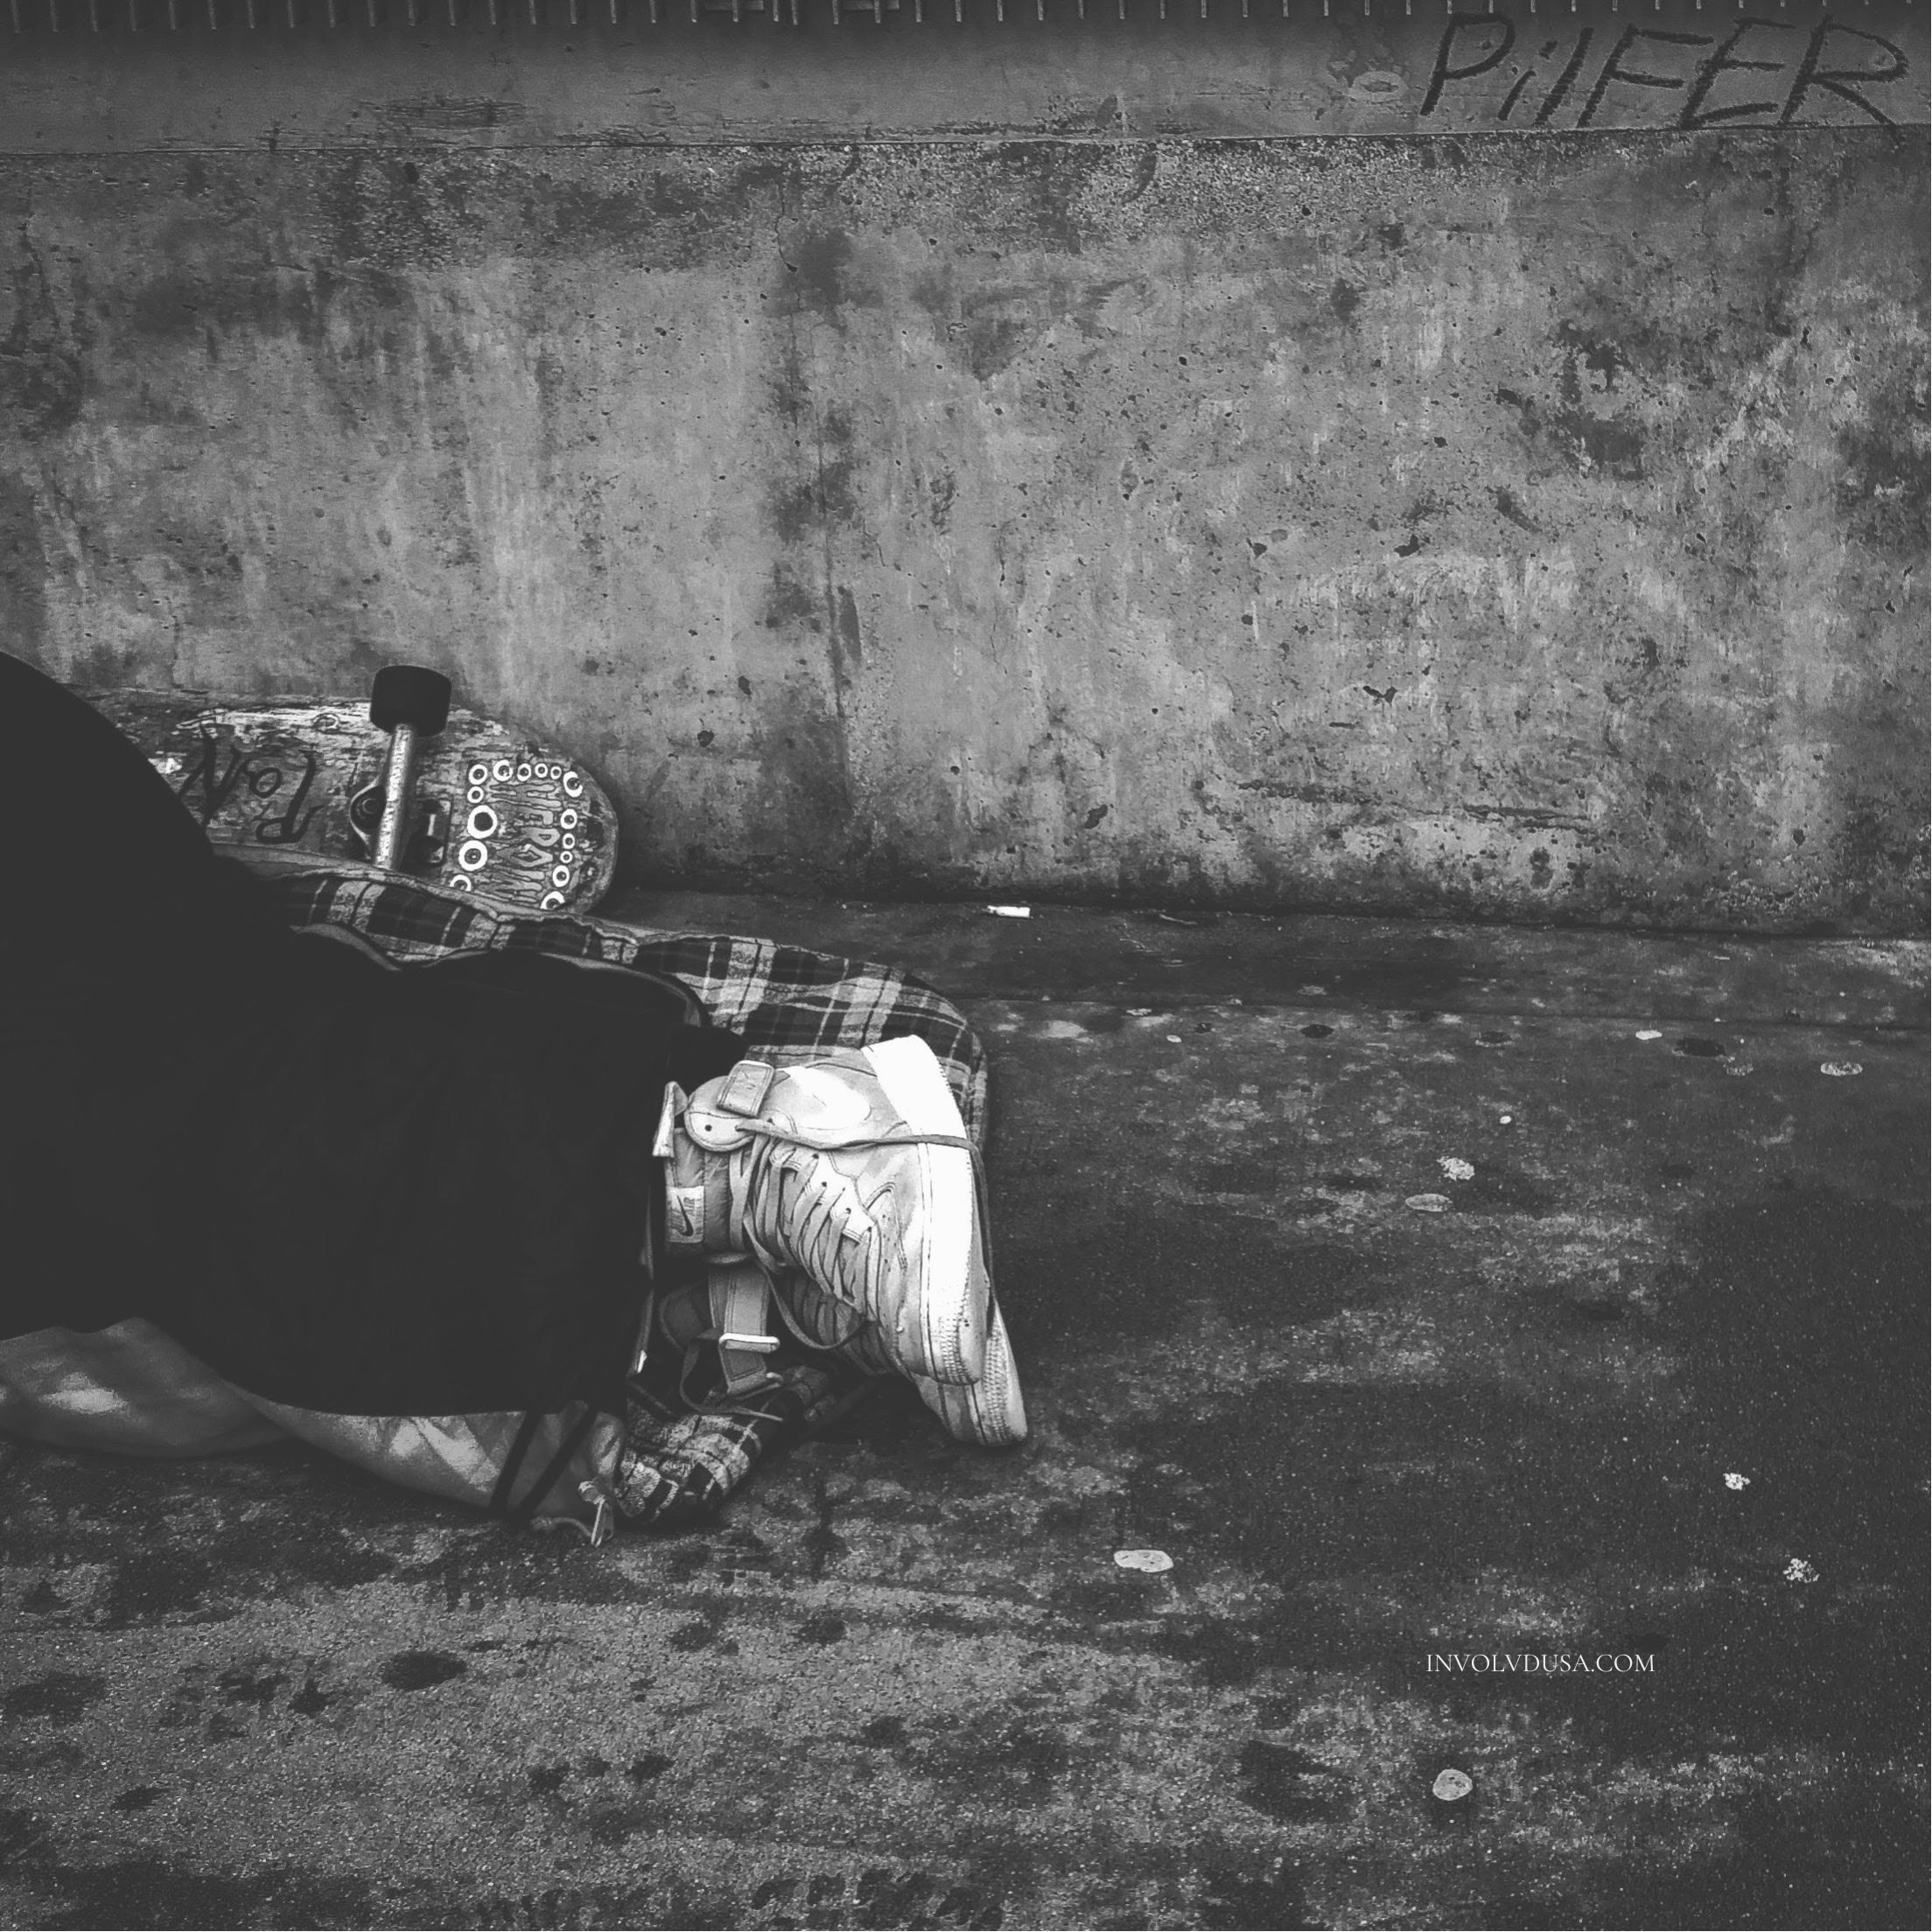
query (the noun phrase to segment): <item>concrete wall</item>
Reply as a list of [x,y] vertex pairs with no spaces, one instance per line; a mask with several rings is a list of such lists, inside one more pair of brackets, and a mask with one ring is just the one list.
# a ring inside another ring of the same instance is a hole
[[[738,123],[668,145],[527,135],[471,110],[449,140],[371,117],[292,146],[234,132],[197,148],[174,130],[144,148],[123,53],[96,52],[90,93],[70,48],[27,69],[41,116],[0,168],[0,643],[75,681],[278,693],[355,690],[385,660],[440,664],[469,702],[582,751],[625,805],[634,878],[859,892],[1040,894],[1898,933],[1924,919],[1927,729],[1926,140],[1826,103],[1857,125],[1326,141],[1050,138],[748,142]],[[515,58],[540,74],[556,44],[532,39]]]

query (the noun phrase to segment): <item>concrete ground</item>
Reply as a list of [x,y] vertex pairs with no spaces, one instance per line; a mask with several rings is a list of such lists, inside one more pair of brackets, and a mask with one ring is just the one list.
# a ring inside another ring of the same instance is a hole
[[[655,926],[758,931],[913,965],[959,997],[992,1045],[998,1266],[1036,1429],[1018,1453],[968,1452],[895,1399],[761,1471],[713,1531],[602,1550],[510,1533],[290,1448],[198,1465],[143,1466],[0,1446],[0,1919],[29,1926],[1879,1927],[1926,1924],[1926,951],[1919,945],[1628,936],[1306,918],[1183,923],[1153,914],[636,899],[619,910]],[[1654,1659],[1644,1671],[1558,1670],[1558,1656]],[[1168,1554],[1162,1574],[1119,1567],[1117,1551]],[[1432,1795],[1446,1768],[1474,1781],[1460,1801]]]

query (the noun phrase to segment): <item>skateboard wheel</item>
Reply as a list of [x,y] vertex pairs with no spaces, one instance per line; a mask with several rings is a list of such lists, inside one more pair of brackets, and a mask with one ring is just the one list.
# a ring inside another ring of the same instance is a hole
[[511,760],[499,759],[491,768],[491,775],[496,782],[501,783],[509,781],[514,774],[514,767]]
[[560,888],[568,885],[570,878],[570,868],[565,864],[560,864],[552,870],[551,876],[553,886]]
[[380,728],[389,731],[406,723],[427,737],[441,732],[447,722],[452,690],[450,680],[438,672],[423,667],[388,666],[377,673],[371,689],[370,718]]
[[467,793],[467,802],[472,805],[482,803],[486,796],[485,788],[481,784],[470,787]]
[[577,843],[574,834],[565,833],[563,836],[561,841],[562,848],[566,853],[574,850]]
[[466,783],[472,788],[481,788],[486,781],[490,774],[490,767],[486,762],[479,760],[467,768]]
[[472,838],[465,842],[458,850],[458,864],[466,872],[472,872],[482,869],[487,863],[489,857],[488,848],[481,840]]
[[568,796],[574,798],[581,796],[584,790],[584,785],[581,777],[574,772],[566,772],[562,781],[564,790]]
[[486,804],[479,804],[471,811],[466,821],[466,830],[473,839],[487,839],[499,830],[500,822],[496,812]]
[[532,777],[532,766],[526,763],[516,766],[514,776],[518,782],[526,782]]
[[564,894],[560,892],[553,891],[543,896],[540,902],[540,910],[552,910],[562,906],[564,903]]
[[452,876],[447,883],[450,889],[466,893],[473,892],[473,882],[466,874],[459,872]]
[[567,830],[573,830],[578,822],[578,813],[572,808],[564,808],[559,816],[559,823],[562,828]]

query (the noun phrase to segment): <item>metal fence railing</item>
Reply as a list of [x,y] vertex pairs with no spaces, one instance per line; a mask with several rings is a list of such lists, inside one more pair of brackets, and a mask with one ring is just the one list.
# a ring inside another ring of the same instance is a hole
[[[298,33],[475,28],[569,31],[595,24],[659,25],[722,16],[738,24],[802,25],[861,21],[883,27],[892,16],[909,24],[1108,20],[1279,18],[1284,21],[1474,16],[1495,10],[1494,0],[4,0],[14,35]],[[1745,10],[1746,0],[1581,0],[1587,12],[1723,16]],[[1837,11],[1849,22],[1878,12],[1914,14],[1924,0],[1840,0]],[[1821,10],[1829,0],[1755,0],[1783,18]],[[1527,0],[1529,13],[1560,18],[1578,12],[1578,0]]]

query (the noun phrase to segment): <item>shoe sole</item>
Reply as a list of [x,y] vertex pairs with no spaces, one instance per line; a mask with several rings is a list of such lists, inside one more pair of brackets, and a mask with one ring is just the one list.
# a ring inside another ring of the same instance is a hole
[[1011,1447],[1025,1440],[1029,1427],[1004,1322],[996,1302],[991,1307],[984,1376],[976,1383],[965,1387],[951,1386],[922,1377],[913,1378],[922,1400],[956,1440],[989,1448]]
[[[924,1278],[914,1285],[919,1326],[918,1344],[928,1374],[938,1382],[960,1385],[977,1382],[985,1371],[990,1285],[983,1268],[974,1267],[977,1207],[971,1156],[962,1147],[920,1145],[914,1148],[929,1212],[923,1248]],[[914,1132],[966,1138],[964,1124],[938,1060],[924,1040],[910,1036],[878,1042],[862,1050],[891,1105]]]

